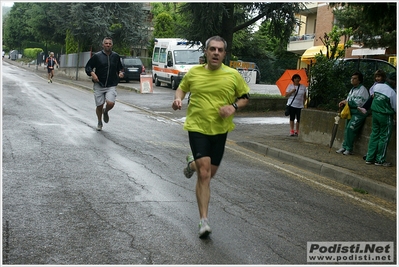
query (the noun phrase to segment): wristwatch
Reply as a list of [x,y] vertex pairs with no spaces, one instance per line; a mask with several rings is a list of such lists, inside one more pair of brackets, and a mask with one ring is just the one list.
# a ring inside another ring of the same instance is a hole
[[233,103],[232,106],[236,109],[234,110],[238,110],[238,107],[236,103]]

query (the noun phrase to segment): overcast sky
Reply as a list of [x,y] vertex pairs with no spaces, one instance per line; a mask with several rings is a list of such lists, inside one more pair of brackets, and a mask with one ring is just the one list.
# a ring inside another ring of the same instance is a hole
[[1,1],[1,5],[4,6],[8,6],[9,7],[13,6],[14,2],[10,1]]

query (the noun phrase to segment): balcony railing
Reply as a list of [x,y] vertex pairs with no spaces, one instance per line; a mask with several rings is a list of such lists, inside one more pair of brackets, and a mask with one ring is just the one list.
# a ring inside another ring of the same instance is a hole
[[300,41],[307,40],[313,40],[315,38],[315,34],[303,34],[305,35],[301,35],[291,36],[290,38],[290,42]]

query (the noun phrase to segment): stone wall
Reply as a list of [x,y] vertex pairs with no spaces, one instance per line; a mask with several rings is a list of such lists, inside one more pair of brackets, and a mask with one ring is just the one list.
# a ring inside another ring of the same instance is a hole
[[[312,109],[303,109],[301,115],[301,133],[299,137],[301,141],[323,145],[329,147],[332,135],[332,131],[337,113]],[[260,97],[258,98],[251,98],[249,104],[245,107],[245,111],[250,111],[263,112],[271,110],[281,110],[282,115],[287,102],[287,98],[276,98]],[[354,153],[364,155],[368,152],[367,151],[369,139],[371,132],[372,120],[372,116],[368,116],[362,129],[354,144]],[[394,127],[390,142],[388,146],[387,159],[388,162],[396,163],[397,133],[396,127]],[[344,139],[345,120],[340,118],[335,139],[332,146],[334,152],[341,147]]]
[[[66,76],[72,79],[72,80],[76,80],[76,68],[60,68],[60,73],[58,74],[62,74],[61,73]],[[86,73],[84,68],[79,68],[78,71],[78,80],[89,80],[91,79]]]
[[[330,144],[334,122],[334,118],[338,113],[309,109],[303,109],[301,115],[301,135],[298,136],[302,141],[329,146]],[[362,129],[354,144],[354,152],[357,154],[366,154],[370,135],[371,133],[372,117],[368,116]],[[396,127],[394,127],[390,142],[388,146],[387,155],[387,161],[389,162],[396,163],[397,133]],[[344,139],[345,120],[340,118],[337,132],[332,149],[336,150],[341,147]]]

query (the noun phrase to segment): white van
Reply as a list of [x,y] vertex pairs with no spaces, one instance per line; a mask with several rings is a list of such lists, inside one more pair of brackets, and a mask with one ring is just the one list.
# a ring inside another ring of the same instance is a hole
[[152,58],[152,69],[153,81],[156,86],[160,86],[162,82],[171,86],[173,90],[177,89],[181,80],[191,67],[199,64],[199,57],[203,55],[200,42],[197,42],[193,45],[186,40],[173,38],[156,38]]

